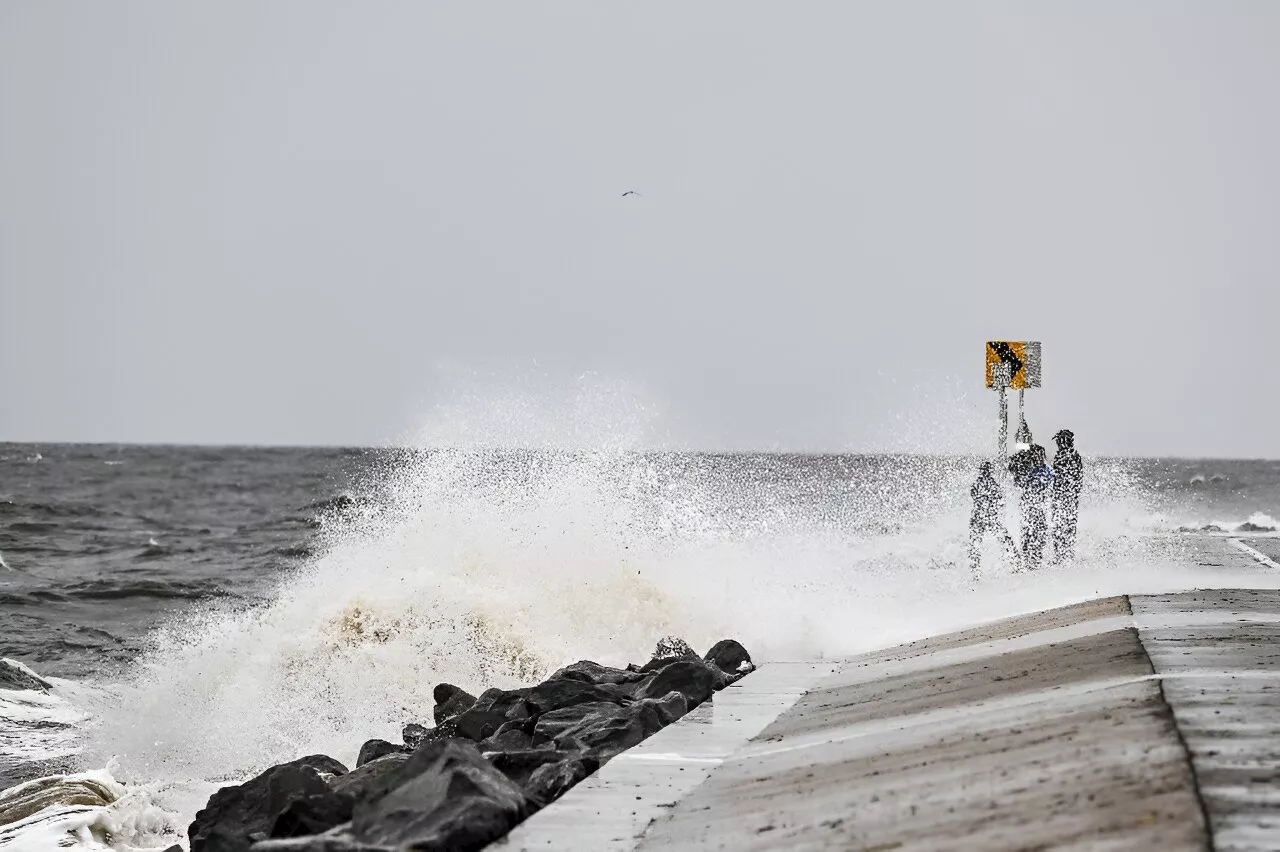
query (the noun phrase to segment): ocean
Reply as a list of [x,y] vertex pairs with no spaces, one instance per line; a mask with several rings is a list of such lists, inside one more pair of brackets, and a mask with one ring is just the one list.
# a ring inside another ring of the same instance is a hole
[[1280,461],[1088,459],[1077,558],[1033,572],[1014,573],[991,541],[976,576],[966,564],[969,489],[977,459],[917,456],[247,448],[0,444],[0,656],[22,664],[54,685],[49,694],[0,688],[0,790],[53,773],[85,773],[113,789],[114,805],[49,811],[0,828],[3,852],[46,848],[62,838],[83,849],[150,850],[184,839],[186,825],[214,788],[302,754],[322,752],[349,763],[367,738],[398,739],[403,724],[430,718],[434,684],[446,680],[473,691],[529,681],[578,658],[613,664],[644,660],[658,638],[674,633],[702,648],[723,637],[739,638],[759,661],[844,656],[971,623],[1112,593],[1192,588],[1202,580],[1180,547],[1192,535],[1232,533],[1269,536],[1280,513]]

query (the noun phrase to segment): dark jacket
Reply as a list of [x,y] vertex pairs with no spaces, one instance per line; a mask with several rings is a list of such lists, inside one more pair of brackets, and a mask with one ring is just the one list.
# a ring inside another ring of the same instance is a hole
[[1025,477],[1022,484],[1024,502],[1043,500],[1047,495],[1051,487],[1054,487],[1055,477],[1053,469],[1044,465],[1032,467]]
[[1031,449],[1023,449],[1014,453],[1010,458],[1008,469],[1016,486],[1022,488],[1028,476],[1035,466],[1035,458]]
[[993,477],[987,474],[980,474],[971,488],[971,496],[974,502],[973,513],[974,517],[985,521],[997,519],[1003,502],[1003,495],[999,485]]
[[1054,476],[1053,490],[1055,496],[1078,496],[1082,488],[1083,480],[1083,464],[1080,454],[1073,448],[1059,449],[1055,456],[1053,464]]

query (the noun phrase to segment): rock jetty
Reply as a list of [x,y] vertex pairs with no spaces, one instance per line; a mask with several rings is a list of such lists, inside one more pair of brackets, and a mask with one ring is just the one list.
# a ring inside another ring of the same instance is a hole
[[405,726],[400,744],[374,739],[365,743],[352,770],[325,755],[306,756],[271,768],[245,783],[217,790],[189,827],[190,852],[382,852],[406,848],[460,852],[481,849],[598,769],[604,763],[669,724],[755,668],[747,651],[735,640],[722,640],[701,657],[680,639],[662,639],[649,663],[618,670],[585,660],[567,666],[535,686],[510,690],[488,689],[476,697],[449,683],[435,687],[432,724],[414,723]]

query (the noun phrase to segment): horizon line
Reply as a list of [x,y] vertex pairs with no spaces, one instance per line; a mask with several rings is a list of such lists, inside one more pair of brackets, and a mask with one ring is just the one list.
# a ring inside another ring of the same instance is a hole
[[[97,447],[172,449],[307,450],[356,451],[394,451],[439,452],[443,451],[580,453],[609,451],[634,454],[747,456],[752,455],[814,457],[855,456],[896,456],[971,459],[986,458],[987,454],[967,452],[932,452],[899,450],[765,449],[647,448],[642,449],[628,448],[613,450],[597,446],[563,447],[508,445],[450,445],[422,446],[395,443],[375,444],[173,442],[85,441],[22,441],[0,440],[0,446]],[[1084,454],[1094,459],[1113,460],[1135,460],[1272,462],[1280,459],[1264,456],[1148,455]]]

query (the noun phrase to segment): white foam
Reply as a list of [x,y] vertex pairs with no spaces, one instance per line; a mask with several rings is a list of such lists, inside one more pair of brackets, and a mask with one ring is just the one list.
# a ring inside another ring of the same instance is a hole
[[176,815],[165,811],[152,801],[152,791],[144,787],[130,787],[120,783],[109,768],[46,778],[20,785],[3,792],[7,797],[49,780],[71,782],[85,780],[93,782],[107,793],[112,801],[107,806],[61,805],[51,806],[22,820],[0,827],[0,848],[8,852],[34,852],[62,848],[81,850],[114,850],[118,852],[136,852],[166,847],[179,840]]

